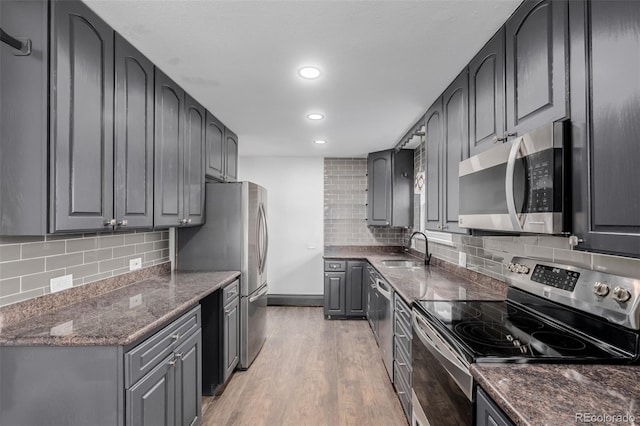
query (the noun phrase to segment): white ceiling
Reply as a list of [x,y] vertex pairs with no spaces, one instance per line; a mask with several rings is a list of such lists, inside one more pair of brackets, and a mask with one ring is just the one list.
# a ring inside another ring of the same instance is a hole
[[[376,0],[277,1],[208,0],[83,0],[98,14],[237,134],[240,140],[240,155],[275,156],[357,156],[394,146],[515,9],[521,0],[430,1]],[[296,72],[303,65],[315,65],[323,71],[317,80],[303,81]],[[311,112],[322,112],[327,118],[313,123],[304,116]],[[327,139],[325,146],[313,145],[313,139]]]

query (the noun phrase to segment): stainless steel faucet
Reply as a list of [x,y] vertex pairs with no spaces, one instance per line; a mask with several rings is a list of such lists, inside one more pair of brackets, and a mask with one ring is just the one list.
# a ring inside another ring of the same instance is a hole
[[411,243],[413,238],[416,234],[420,234],[424,237],[425,241],[425,255],[424,262],[425,266],[430,264],[431,254],[429,253],[428,246],[428,241],[427,237],[424,233],[420,231],[415,231],[417,232],[413,232],[409,239],[405,248],[405,252],[409,251],[411,247]]

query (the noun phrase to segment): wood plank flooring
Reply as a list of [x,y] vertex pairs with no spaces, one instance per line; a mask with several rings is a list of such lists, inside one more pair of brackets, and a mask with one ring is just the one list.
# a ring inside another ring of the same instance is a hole
[[379,350],[366,320],[324,320],[322,308],[296,307],[268,307],[267,339],[260,353],[248,371],[237,371],[232,377],[222,395],[203,398],[203,426],[222,425],[397,425],[406,426],[407,422],[383,364]]

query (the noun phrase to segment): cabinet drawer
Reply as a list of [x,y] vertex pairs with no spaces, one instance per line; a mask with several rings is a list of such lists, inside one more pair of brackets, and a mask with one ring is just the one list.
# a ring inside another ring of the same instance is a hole
[[222,293],[222,302],[223,306],[225,306],[235,299],[239,294],[239,280],[237,280],[223,288]]
[[397,394],[406,417],[409,419],[411,418],[411,387],[408,383],[404,381],[404,378],[399,370],[398,364],[394,361],[394,385],[395,385]]
[[410,326],[411,322],[411,310],[401,297],[395,294],[395,322],[401,321],[405,327],[409,330],[411,330]]
[[394,348],[395,352],[395,356],[394,358],[397,364],[399,369],[403,376],[405,382],[411,385],[411,378],[412,368],[410,358],[407,353],[405,353],[403,348],[399,346],[396,339]]
[[200,328],[200,306],[198,306],[173,322],[125,354],[125,388],[128,388],[150,371],[172,352],[174,349]]
[[325,271],[330,271],[328,272],[337,271],[346,271],[346,261],[325,261]]
[[404,354],[408,361],[410,361],[411,350],[412,340],[412,333],[408,331],[402,323],[396,322],[394,331],[395,345],[403,350]]

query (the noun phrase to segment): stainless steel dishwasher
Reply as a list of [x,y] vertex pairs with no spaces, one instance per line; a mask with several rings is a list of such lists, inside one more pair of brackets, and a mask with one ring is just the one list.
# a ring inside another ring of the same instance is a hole
[[393,341],[394,337],[393,328],[393,288],[385,281],[378,277],[376,280],[376,285],[379,295],[378,317],[379,319],[379,346],[381,350],[384,364],[392,383],[394,379],[393,372]]

